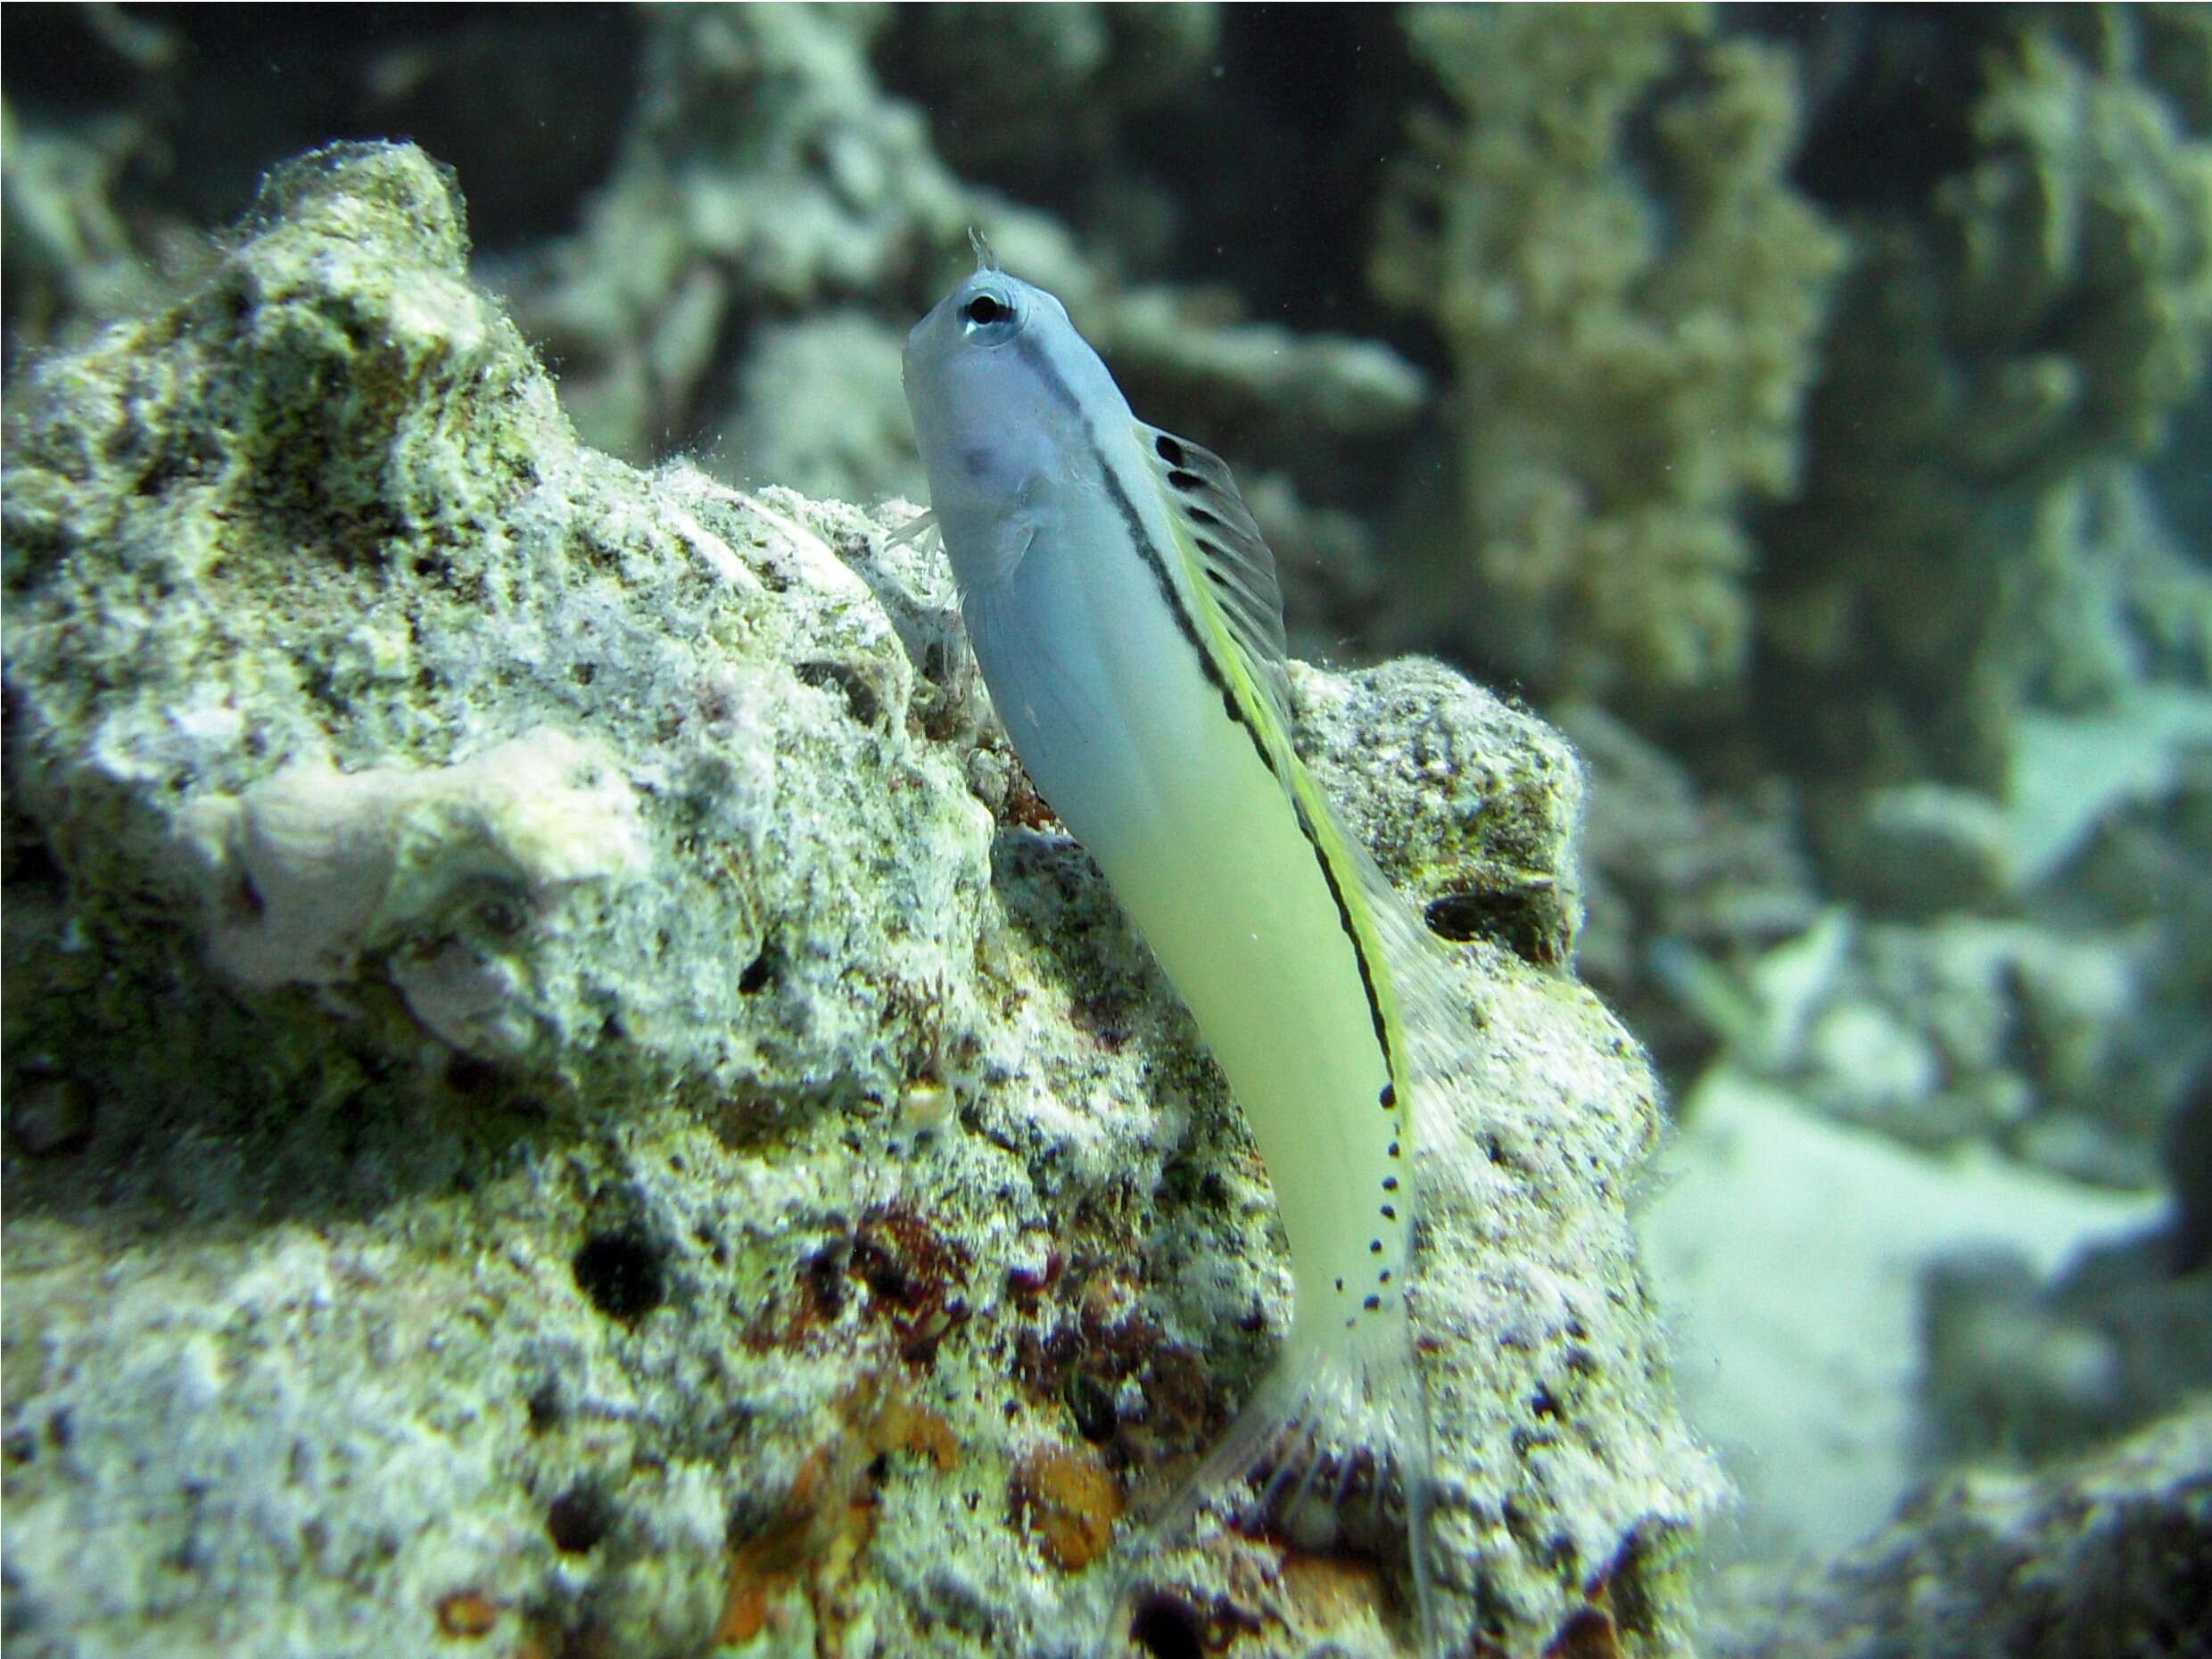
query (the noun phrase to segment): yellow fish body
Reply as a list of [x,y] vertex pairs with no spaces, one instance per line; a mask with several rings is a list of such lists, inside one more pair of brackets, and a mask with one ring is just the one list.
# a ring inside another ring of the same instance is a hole
[[1181,1518],[1259,1477],[1264,1508],[1344,1491],[1358,1472],[1402,1489],[1424,1653],[1435,1652],[1435,1607],[1428,1555],[1430,1432],[1405,1300],[1415,1210],[1413,1170],[1425,1078],[1416,1027],[1444,1016],[1436,946],[1347,831],[1293,750],[1275,562],[1223,461],[1199,446],[1142,423],[1056,298],[996,269],[979,243],[980,267],[913,327],[904,374],[937,524],[950,555],[973,648],[1009,735],[1041,794],[1093,856],[1185,1003],[1247,1117],[1279,1203],[1295,1283],[1293,1325],[1273,1371],[1176,1505]]

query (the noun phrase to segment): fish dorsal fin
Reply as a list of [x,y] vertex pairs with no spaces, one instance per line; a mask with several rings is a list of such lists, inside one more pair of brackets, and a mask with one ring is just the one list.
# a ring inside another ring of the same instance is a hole
[[[1391,964],[1392,996],[1416,1031],[1410,1050],[1433,1049],[1440,1035],[1464,1030],[1465,1015],[1448,986],[1445,955],[1411,904],[1396,892],[1295,755],[1280,587],[1274,558],[1223,459],[1198,444],[1140,422],[1135,429],[1156,480],[1202,614],[1217,621],[1235,661],[1229,674],[1235,694],[1259,702],[1251,714],[1284,792],[1344,887],[1358,894],[1358,923],[1366,946],[1384,953]],[[1400,1053],[1420,1070],[1432,1071],[1455,1045],[1447,1040],[1440,1052]]]
[[1135,431],[1184,559],[1185,568],[1201,605],[1217,615],[1250,678],[1286,734],[1290,725],[1282,599],[1275,560],[1225,461],[1201,445],[1139,422]]
[[1434,1019],[1456,1000],[1441,990],[1443,954],[1412,907],[1392,887],[1295,757],[1280,586],[1274,558],[1222,458],[1192,442],[1139,421],[1136,429],[1202,612],[1217,620],[1242,673],[1232,673],[1260,704],[1256,722],[1287,795],[1343,878],[1362,894],[1374,943],[1388,950],[1401,990],[1432,1028],[1465,1022]]

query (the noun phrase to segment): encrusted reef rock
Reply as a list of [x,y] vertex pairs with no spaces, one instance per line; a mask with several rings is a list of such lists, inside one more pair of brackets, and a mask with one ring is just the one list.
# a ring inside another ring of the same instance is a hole
[[611,176],[591,195],[577,233],[515,275],[516,310],[564,365],[564,393],[585,437],[602,447],[642,458],[677,433],[714,430],[702,417],[716,395],[709,376],[738,332],[800,307],[899,289],[919,251],[956,237],[975,215],[966,191],[933,152],[920,111],[880,95],[866,60],[867,41],[890,21],[888,13],[862,7],[684,8],[640,19],[637,99]]
[[[1762,624],[1769,658],[1761,702],[1779,726],[1774,749],[1839,796],[1926,778],[2002,794],[2033,711],[2158,722],[2141,693],[2165,681],[2202,689],[2212,669],[2212,591],[2199,560],[2148,549],[2131,462],[2159,449],[2170,417],[2198,392],[2212,342],[2212,136],[2162,81],[2164,71],[2202,60],[2203,29],[2182,9],[2093,7],[2060,20],[2031,9],[1999,13],[1969,86],[1933,94],[1954,134],[1928,139],[1931,153],[1962,153],[1928,191],[1880,192],[1856,216],[1853,255],[1807,419],[1810,440],[1803,494],[1764,525]],[[1918,93],[1911,103],[1864,105],[1900,131],[1926,126]],[[1929,164],[1916,148],[1908,176],[1924,181]]]
[[[1070,1655],[1094,1638],[1115,1574],[1114,1530],[1217,1435],[1270,1352],[1287,1303],[1264,1173],[1196,1036],[1083,854],[1056,828],[995,734],[936,557],[884,534],[909,515],[731,491],[681,466],[646,475],[581,446],[516,327],[470,285],[452,183],[412,148],[342,145],[283,168],[196,290],[35,366],[11,397],[6,509],[5,1622],[12,1655]],[[1479,1094],[1432,1155],[1422,1331],[1436,1391],[1449,1625],[1482,1653],[1684,1651],[1683,1550],[1720,1487],[1678,1418],[1622,1208],[1659,1120],[1641,1053],[1564,968],[1579,912],[1571,849],[1580,774],[1565,746],[1530,716],[1427,664],[1298,676],[1302,740],[1387,867],[1458,948]],[[1240,1655],[1404,1652],[1403,1564],[1223,1535],[1155,1559],[1137,1648],[1163,1655],[1234,1635]]]
[[2197,1406],[2097,1454],[2034,1474],[1994,1468],[1965,1472],[1934,1485],[1892,1523],[1828,1570],[1763,1605],[1738,1609],[1713,1647],[1725,1659],[1871,1659],[1898,1654],[1939,1654],[1972,1659],[2137,1659],[2140,1655],[2201,1654],[2212,1621],[2212,1581],[2204,1565],[2212,1550],[2212,1407]]
[[1613,695],[1655,714],[1732,686],[1748,659],[1752,546],[1739,521],[1746,504],[1788,496],[1797,483],[1800,400],[1816,368],[1815,342],[1842,243],[1785,175],[1798,128],[1793,66],[1787,54],[1746,38],[1716,38],[1709,14],[1692,8],[1578,8],[1572,12],[1437,7],[1407,13],[1409,44],[1442,85],[1455,116],[1418,120],[1383,202],[1371,273],[1378,294],[1430,318],[1453,353],[1454,491],[1439,491],[1425,474],[1411,483],[1431,591],[1408,608],[1408,631],[1447,625],[1454,641],[1550,694]]

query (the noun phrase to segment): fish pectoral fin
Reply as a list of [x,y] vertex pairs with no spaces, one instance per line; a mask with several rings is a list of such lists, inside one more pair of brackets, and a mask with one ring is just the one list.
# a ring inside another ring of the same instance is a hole
[[965,569],[955,569],[956,577],[962,579],[962,588],[980,591],[999,588],[1008,582],[1028,557],[1037,540],[1046,513],[1036,504],[1037,490],[1026,484],[1011,509],[1000,514],[988,525],[963,530]]
[[887,546],[904,546],[917,544],[923,536],[937,527],[937,516],[933,510],[925,510],[887,534],[886,541]]
[[[967,604],[967,624],[971,645],[981,656],[988,652],[1008,666],[1002,681],[1025,687],[1031,722],[1046,724],[1070,736],[1102,730],[1107,716],[1102,709],[1056,665],[1011,605],[1002,589],[990,589],[971,592]],[[1007,721],[1010,711],[1000,707],[999,718]]]

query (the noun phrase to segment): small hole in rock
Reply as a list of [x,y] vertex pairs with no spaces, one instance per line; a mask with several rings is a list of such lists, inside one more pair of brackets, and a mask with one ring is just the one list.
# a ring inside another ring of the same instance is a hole
[[768,952],[763,950],[752,960],[741,972],[738,984],[739,992],[747,995],[756,995],[769,986],[774,977],[774,965]]
[[1574,1613],[1559,1627],[1546,1652],[1567,1659],[1608,1659],[1620,1653],[1614,1623],[1604,1612],[1586,1607]]
[[816,1251],[805,1261],[805,1282],[824,1321],[834,1322],[841,1313],[846,1302],[845,1276],[852,1258],[849,1242],[838,1241]]
[[1539,966],[1556,966],[1562,959],[1564,946],[1550,927],[1548,911],[1530,895],[1523,893],[1457,892],[1442,894],[1425,905],[1424,915],[1429,929],[1439,937],[1457,944],[1487,939]]
[[1068,1400],[1076,1427],[1085,1440],[1094,1445],[1104,1445],[1114,1439],[1119,1422],[1111,1391],[1097,1379],[1078,1374],[1070,1379],[1068,1388]]
[[1431,901],[1424,909],[1424,919],[1430,929],[1442,938],[1459,944],[1486,937],[1495,902],[1482,895],[1465,893],[1447,893]]
[[501,1085],[501,1072],[495,1065],[473,1056],[456,1053],[448,1060],[443,1075],[446,1086],[455,1094],[473,1102],[488,1102],[496,1095]]
[[1203,1659],[1205,1649],[1196,1612],[1177,1600],[1158,1595],[1149,1597],[1138,1610],[1131,1623],[1130,1637],[1136,1648],[1156,1659]]
[[510,938],[520,935],[528,924],[527,912],[516,896],[506,894],[491,894],[479,900],[475,912],[476,920],[486,932],[497,937]]
[[58,886],[65,880],[64,873],[52,849],[45,842],[31,839],[27,834],[21,843],[11,849],[15,861],[14,868],[8,878],[10,883],[30,882]]
[[795,671],[801,681],[821,689],[836,691],[842,696],[852,721],[863,727],[874,728],[882,721],[884,710],[881,697],[862,671],[854,665],[838,662],[818,661],[798,664]]
[[542,1433],[560,1424],[565,1416],[565,1408],[557,1384],[549,1379],[534,1388],[525,1402],[529,1429],[534,1433]]
[[660,1251],[647,1239],[635,1232],[605,1232],[592,1234],[578,1250],[571,1265],[578,1286],[598,1310],[609,1317],[627,1323],[635,1321],[659,1306],[665,1295]]
[[551,1502],[547,1514],[547,1532],[557,1549],[565,1554],[582,1554],[590,1551],[606,1537],[615,1523],[613,1507],[604,1497],[586,1487],[572,1487]]

